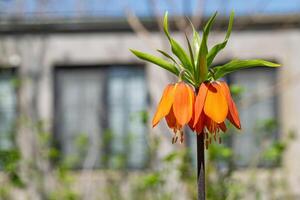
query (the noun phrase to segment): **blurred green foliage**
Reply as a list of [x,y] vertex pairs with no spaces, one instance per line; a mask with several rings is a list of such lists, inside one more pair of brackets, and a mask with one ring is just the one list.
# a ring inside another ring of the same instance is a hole
[[19,151],[16,149],[13,149],[9,150],[1,150],[0,153],[0,165],[5,173],[7,174],[12,185],[19,187],[24,187],[24,184],[22,180],[19,175],[18,169],[19,165],[19,161],[21,158]]
[[[195,152],[188,146],[175,147],[172,151],[162,157],[159,151],[162,147],[161,136],[152,135],[148,139],[148,155],[143,169],[135,170],[128,168],[128,152],[131,144],[134,140],[133,133],[124,136],[125,152],[115,153],[110,151],[110,145],[116,135],[108,128],[104,133],[101,149],[104,153],[101,157],[101,168],[95,169],[104,176],[103,184],[99,184],[99,190],[101,194],[98,199],[121,200],[131,199],[136,200],[150,200],[197,199],[196,180],[196,170],[192,163]],[[207,200],[233,200],[244,199],[246,195],[251,194],[256,199],[263,199],[264,193],[257,182],[262,169],[267,171],[267,181],[266,185],[268,194],[271,194],[271,199],[280,199],[272,194],[279,190],[284,190],[287,186],[284,178],[278,179],[273,176],[276,170],[280,168],[283,155],[294,136],[291,132],[287,138],[273,140],[274,132],[278,130],[278,125],[274,119],[267,119],[257,123],[256,132],[262,135],[265,142],[258,142],[261,153],[247,169],[250,178],[244,180],[235,175],[244,170],[235,165],[237,157],[228,144],[232,135],[229,127],[229,133],[222,134],[223,144],[211,144],[207,153],[206,172]],[[32,128],[37,139],[39,150],[39,156],[44,159],[50,161],[51,174],[58,184],[52,190],[45,188],[40,190],[44,200],[76,200],[83,199],[83,191],[77,189],[74,185],[78,180],[80,170],[73,171],[74,166],[80,166],[79,164],[86,155],[89,139],[85,133],[81,133],[73,140],[77,153],[69,157],[62,158],[60,150],[53,145],[55,143],[51,133],[46,131],[42,122],[37,122]],[[7,178],[7,184],[0,186],[0,199],[11,200],[11,195],[16,188],[26,189],[30,183],[23,180],[20,171],[22,159],[21,153],[17,147],[12,149],[0,151],[0,165]],[[35,172],[31,181],[40,181],[45,178],[37,165],[31,169]],[[132,116],[132,120],[140,120],[145,124],[148,120],[147,112],[142,111]],[[289,199],[289,193],[281,199]],[[241,90],[237,87],[237,96]],[[262,166],[261,163],[269,163]],[[124,193],[124,186],[127,192]]]

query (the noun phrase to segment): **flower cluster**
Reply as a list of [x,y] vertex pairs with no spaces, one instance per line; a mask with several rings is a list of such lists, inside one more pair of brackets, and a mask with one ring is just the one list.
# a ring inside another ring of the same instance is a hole
[[236,128],[240,129],[241,127],[238,112],[235,104],[231,96],[230,91],[227,85],[224,81],[219,81],[203,82],[200,86],[197,92],[198,92],[196,97],[196,91],[188,84],[181,81],[175,84],[169,84],[165,89],[152,122],[152,126],[155,127],[162,118],[165,118],[168,126],[173,130],[174,135],[172,141],[174,144],[180,137],[180,142],[183,142],[184,137],[183,132],[183,127],[187,125],[198,134],[204,134],[208,144],[211,143],[211,138],[221,141],[219,135],[220,131],[226,132],[226,127],[225,120],[228,119]]
[[211,143],[212,139],[221,141],[219,132],[225,132],[227,128],[225,122],[226,119],[239,129],[241,128],[239,116],[236,106],[232,98],[228,85],[223,81],[218,80],[228,74],[241,69],[260,66],[269,67],[277,67],[281,65],[274,63],[259,59],[249,60],[233,60],[223,65],[215,66],[212,63],[217,54],[226,46],[231,33],[233,22],[234,13],[232,12],[230,16],[227,32],[225,38],[222,42],[215,45],[209,50],[207,46],[208,36],[217,14],[216,12],[207,22],[203,30],[202,39],[191,23],[193,34],[193,39],[192,43],[186,35],[188,50],[188,54],[184,49],[170,34],[168,28],[168,16],[166,12],[164,19],[164,31],[170,44],[172,53],[177,57],[175,58],[161,50],[157,51],[169,60],[166,60],[156,56],[135,50],[131,50],[138,58],[155,64],[179,77],[179,81],[173,84],[169,84],[165,89],[152,122],[152,126],[155,127],[161,119],[165,118],[168,125],[173,131],[174,135],[172,141],[174,144],[179,138],[182,143],[184,138],[183,130],[184,126],[188,126],[198,134],[205,134],[206,146]]

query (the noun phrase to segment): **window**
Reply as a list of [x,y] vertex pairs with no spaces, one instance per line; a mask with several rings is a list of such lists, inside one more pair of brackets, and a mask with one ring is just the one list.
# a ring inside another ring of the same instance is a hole
[[4,151],[12,149],[14,146],[13,138],[14,134],[13,135],[15,125],[16,115],[16,110],[17,104],[16,95],[15,84],[16,82],[14,70],[10,69],[1,69],[0,72],[0,151]]
[[[237,166],[247,166],[254,162],[257,159],[266,144],[267,145],[278,137],[276,124],[277,120],[277,100],[275,91],[276,81],[276,70],[264,68],[256,68],[254,69],[242,70],[231,75],[230,77],[232,84],[237,84],[241,87],[242,91],[238,96],[237,105],[239,107],[240,119],[242,123],[242,128],[241,133],[234,134],[231,136],[234,152],[237,157],[235,160]],[[261,163],[262,161],[259,162],[263,165],[267,163]]]
[[73,67],[57,68],[55,72],[55,133],[64,161],[71,165],[71,167],[84,168],[108,167],[113,168],[123,167],[132,168],[144,168],[147,160],[146,126],[142,119],[144,111],[147,107],[147,91],[144,70],[141,66],[108,66],[106,67]]

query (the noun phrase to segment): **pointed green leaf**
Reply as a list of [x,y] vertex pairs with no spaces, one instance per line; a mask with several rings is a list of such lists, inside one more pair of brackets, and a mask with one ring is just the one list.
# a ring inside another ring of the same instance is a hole
[[238,70],[253,67],[279,67],[280,65],[276,63],[274,63],[267,61],[259,59],[254,59],[256,60],[233,60],[226,64],[221,66],[219,66],[212,68],[214,72],[214,78],[217,79],[218,79],[228,74]]
[[201,43],[201,39],[198,32],[196,30],[194,26],[189,18],[187,18],[189,21],[193,31],[193,38],[192,45],[193,55],[194,59],[192,59],[194,70],[194,74],[195,80],[199,80],[199,78],[200,74],[198,64],[197,66],[198,61],[198,57]]
[[[177,63],[177,62],[172,56],[165,52],[161,50],[157,50],[157,51],[174,62],[176,65],[182,67],[180,68],[184,68],[182,66]],[[194,79],[192,77],[194,76],[188,71],[186,71],[185,76],[186,74],[188,78],[189,77],[192,81]]]
[[156,50],[163,55],[171,60],[178,65],[177,61],[170,55],[168,53],[158,49]]
[[212,26],[213,22],[214,22],[217,15],[217,12],[215,12],[215,13],[209,20],[205,26],[203,32],[202,40],[200,48],[200,51],[198,56],[197,67],[199,68],[200,74],[200,82],[206,80],[208,72],[207,66],[207,62],[206,57],[208,52],[207,43],[208,35]]
[[131,52],[139,58],[143,60],[148,61],[161,67],[167,70],[176,75],[180,74],[179,73],[179,70],[177,69],[175,65],[161,58],[154,56],[150,54],[145,53],[135,50],[130,49]]
[[233,22],[234,16],[234,12],[232,11],[230,16],[227,32],[225,38],[223,42],[216,45],[209,51],[206,57],[207,57],[207,64],[209,67],[212,63],[216,55],[223,49],[224,49],[227,43],[231,33]]
[[188,70],[190,72],[194,71],[193,70],[192,64],[190,59],[189,58],[189,57],[185,51],[175,40],[171,38],[170,44],[171,42],[172,51],[177,57],[181,62],[184,68]]
[[185,33],[185,36],[187,41],[190,57],[190,58],[192,62],[193,69],[195,69],[194,57],[192,48],[189,40],[187,35]]
[[[190,19],[188,17],[188,20],[192,28],[193,32],[193,39],[192,44],[194,56],[194,58],[198,58],[198,55],[201,43],[201,39],[198,32],[196,30]],[[195,63],[196,65],[196,62]]]
[[170,34],[168,28],[168,12],[165,12],[164,18],[164,22],[163,27],[165,33],[169,40],[171,39]]
[[166,12],[164,18],[164,31],[166,35],[169,40],[171,47],[172,52],[173,52],[180,61],[184,68],[190,72],[191,74],[193,70],[193,66],[191,62],[191,61],[188,56],[184,49],[182,48],[178,42],[171,37],[168,28],[168,12]]
[[198,58],[198,56],[200,48],[201,43],[201,39],[198,32],[194,29],[193,32],[193,46],[194,50],[195,58]]

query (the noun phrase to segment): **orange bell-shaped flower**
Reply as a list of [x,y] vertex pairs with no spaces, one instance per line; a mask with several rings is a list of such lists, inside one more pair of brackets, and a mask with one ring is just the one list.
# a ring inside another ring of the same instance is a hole
[[187,84],[183,82],[181,82],[174,84],[170,84],[166,87],[164,91],[156,112],[153,118],[152,125],[154,128],[164,116],[168,125],[174,132],[173,143],[175,143],[178,138],[177,133],[180,132],[180,141],[183,142],[183,131],[182,129],[184,125],[188,124],[193,116],[194,103],[195,99],[195,95],[192,87]]
[[226,131],[226,127],[225,123],[226,117],[236,128],[240,129],[241,127],[239,116],[235,103],[232,99],[228,85],[223,81],[215,81],[211,82],[206,82],[201,84],[199,90],[198,94],[196,98],[194,110],[194,114],[193,118],[189,124],[192,130],[196,131],[198,134],[206,132],[206,139],[208,139],[208,135],[207,131],[213,135],[216,141],[217,136],[220,130],[224,132]]

